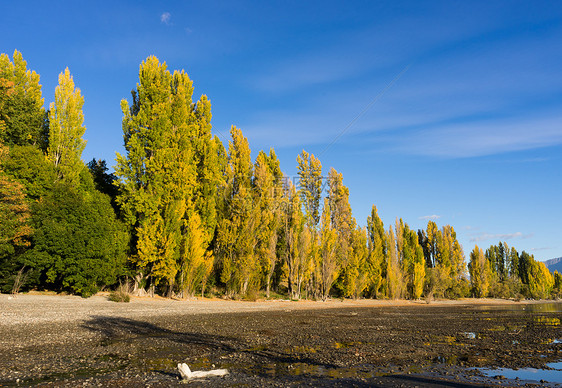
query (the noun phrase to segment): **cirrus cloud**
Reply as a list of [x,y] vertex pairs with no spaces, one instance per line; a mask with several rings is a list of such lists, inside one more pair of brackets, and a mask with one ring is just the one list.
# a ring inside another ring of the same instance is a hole
[[521,239],[525,239],[533,237],[534,234],[524,234],[520,232],[511,233],[505,234],[492,234],[483,232],[478,234],[472,235],[469,242],[474,242],[492,240],[498,240]]
[[417,218],[420,220],[434,220],[434,221],[442,217],[439,215],[427,215],[429,216],[424,216]]

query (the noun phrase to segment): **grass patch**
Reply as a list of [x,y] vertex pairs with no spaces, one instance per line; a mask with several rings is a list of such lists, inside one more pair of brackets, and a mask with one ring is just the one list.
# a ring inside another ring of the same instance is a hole
[[121,302],[126,303],[130,302],[130,296],[128,290],[128,284],[122,285],[124,284],[120,284],[117,290],[113,291],[109,294],[109,300],[115,302]]

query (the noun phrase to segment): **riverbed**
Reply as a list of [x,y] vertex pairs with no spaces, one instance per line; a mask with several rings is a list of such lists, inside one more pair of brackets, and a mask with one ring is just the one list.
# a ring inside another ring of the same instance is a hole
[[[562,303],[545,303],[486,300],[445,301],[428,304],[417,301],[331,301],[325,302],[190,300],[179,301],[160,298],[133,298],[130,304],[110,302],[105,294],[86,299],[71,296],[43,295],[0,296],[0,355],[0,386],[102,386],[125,387],[148,386],[184,386],[177,370],[177,363],[187,363],[193,370],[228,369],[229,375],[188,382],[190,386],[405,386],[523,386],[530,383],[556,386],[556,382],[544,380],[539,373],[562,359]],[[503,372],[522,368],[540,371],[531,382]]]

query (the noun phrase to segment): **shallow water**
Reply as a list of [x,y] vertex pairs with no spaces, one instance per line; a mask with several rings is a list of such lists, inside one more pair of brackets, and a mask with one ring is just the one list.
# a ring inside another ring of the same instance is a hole
[[478,369],[484,374],[489,377],[494,377],[500,375],[502,375],[509,379],[514,379],[518,378],[522,380],[530,380],[539,382],[542,380],[553,383],[562,383],[562,362],[557,362],[548,364],[546,365],[553,369],[546,369],[524,368],[519,369],[499,368],[495,369],[483,368]]
[[520,311],[526,311],[534,313],[538,312],[543,313],[551,313],[562,312],[562,302],[550,302],[548,303],[516,303],[512,304],[492,305],[476,306],[477,309],[507,310]]

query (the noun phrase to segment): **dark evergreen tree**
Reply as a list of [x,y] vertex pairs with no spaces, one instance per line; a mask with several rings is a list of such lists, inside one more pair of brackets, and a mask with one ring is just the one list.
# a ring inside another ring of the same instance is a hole
[[103,287],[115,284],[119,275],[123,273],[125,264],[125,250],[127,238],[123,225],[117,220],[110,204],[109,197],[95,190],[90,175],[85,171],[80,174],[81,186],[76,187],[67,183],[56,183],[51,191],[39,202],[34,206],[33,221],[35,232],[33,239],[33,248],[24,255],[23,264],[34,270],[34,275],[26,286],[59,290],[66,290],[86,297],[93,294]]
[[113,173],[108,173],[108,168],[105,160],[96,160],[94,157],[87,165],[88,168],[92,176],[96,189],[102,193],[107,195],[111,198],[111,203],[118,214],[119,208],[116,202],[116,198],[119,192],[119,188],[116,184],[117,178]]

